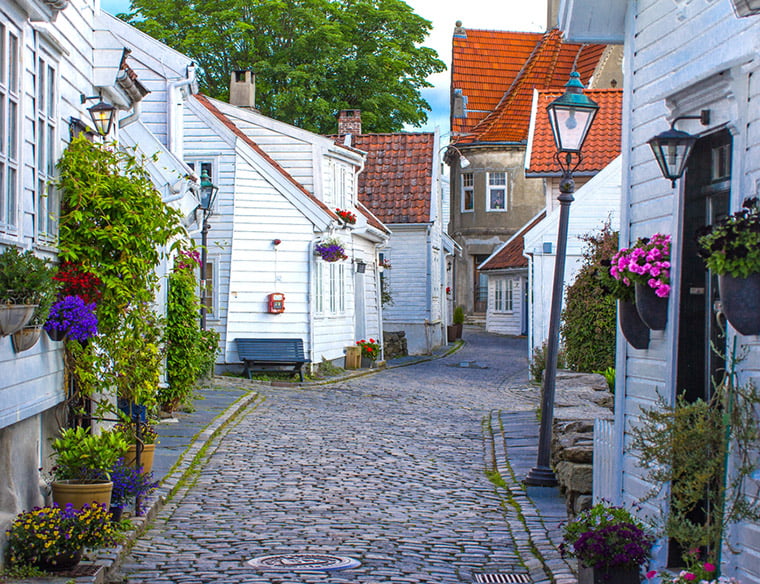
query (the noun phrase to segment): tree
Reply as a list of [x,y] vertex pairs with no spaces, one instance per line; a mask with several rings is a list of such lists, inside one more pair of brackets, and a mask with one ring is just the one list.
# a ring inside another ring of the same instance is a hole
[[432,27],[431,23],[418,15],[402,0],[163,0],[132,0],[132,14],[120,16],[142,30],[195,60],[199,68],[199,78],[203,93],[223,100],[228,98],[231,71],[250,69],[256,74],[257,108],[265,115],[322,134],[337,133],[337,112],[344,109],[361,109],[364,132],[400,131],[405,123],[417,126],[425,123],[430,106],[421,96],[420,89],[432,86],[426,79],[430,74],[446,70],[435,51],[421,45]]

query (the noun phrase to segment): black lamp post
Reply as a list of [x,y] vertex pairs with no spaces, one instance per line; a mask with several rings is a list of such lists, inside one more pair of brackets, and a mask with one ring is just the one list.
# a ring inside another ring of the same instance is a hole
[[563,172],[559,188],[560,212],[548,338],[542,395],[542,405],[537,462],[524,479],[525,485],[538,486],[555,486],[558,482],[550,465],[550,454],[557,366],[557,357],[559,349],[559,329],[564,279],[570,204],[574,201],[575,184],[571,175],[582,159],[580,152],[599,106],[583,94],[583,87],[578,72],[572,72],[566,87],[565,93],[547,106],[548,113],[557,150],[556,159]]
[[214,202],[219,188],[213,184],[208,175],[204,170],[201,177],[200,190],[200,202],[198,208],[203,212],[203,218],[201,234],[200,292],[201,296],[200,321],[201,330],[206,330],[206,314],[207,310],[206,299],[206,275],[207,253],[207,236],[210,226],[208,220],[211,215]]
[[675,182],[682,176],[692,149],[698,137],[673,128],[677,121],[685,119],[699,119],[702,125],[708,125],[710,121],[710,110],[702,110],[699,116],[681,116],[674,119],[669,130],[659,134],[648,141],[664,177],[671,180],[671,185],[675,188]]

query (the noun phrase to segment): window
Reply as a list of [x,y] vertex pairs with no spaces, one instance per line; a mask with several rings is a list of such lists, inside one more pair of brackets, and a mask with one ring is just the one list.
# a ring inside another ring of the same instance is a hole
[[216,267],[216,261],[207,259],[205,271],[205,283],[201,292],[201,301],[206,307],[209,318],[215,319],[219,318],[216,308],[216,275],[215,271]]
[[353,205],[353,193],[354,179],[352,171],[347,165],[331,160],[329,164],[330,180],[329,189],[326,189],[325,196],[325,203],[332,207],[344,209]]
[[506,198],[507,194],[506,177],[506,172],[492,172],[488,174],[487,204],[486,205],[487,211],[506,211]]
[[199,178],[203,176],[204,173],[208,175],[209,178],[213,183],[214,181],[213,163],[211,161],[201,160],[190,160],[185,163],[196,173]]
[[341,314],[345,312],[345,286],[346,268],[343,262],[325,262],[317,259],[314,275],[315,279],[315,312],[318,314]]
[[461,206],[462,211],[474,211],[474,177],[473,173],[463,173],[461,176],[462,208]]
[[0,21],[0,233],[15,235],[17,231],[18,211],[18,183],[19,161],[18,151],[19,103],[19,68],[20,56],[18,31],[11,28],[11,24]]
[[36,178],[36,227],[37,237],[41,242],[55,243],[58,223],[59,203],[58,194],[52,183],[55,167],[55,162],[57,138],[56,123],[57,83],[56,67],[39,51],[37,60],[36,77],[36,120],[37,148],[35,168]]
[[509,312],[514,310],[513,301],[515,282],[511,279],[500,278],[494,280],[494,303],[493,305],[494,311],[501,312]]

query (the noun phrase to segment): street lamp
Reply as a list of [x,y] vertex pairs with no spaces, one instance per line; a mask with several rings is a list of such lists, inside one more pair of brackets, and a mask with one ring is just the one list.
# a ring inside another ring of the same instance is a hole
[[204,170],[201,177],[200,190],[200,200],[198,208],[202,211],[203,217],[201,237],[200,289],[201,293],[200,324],[201,330],[206,330],[206,314],[207,310],[206,299],[206,275],[207,253],[207,236],[210,226],[208,220],[211,215],[214,202],[218,191],[218,187],[214,185],[206,171]]
[[570,204],[574,201],[575,184],[571,175],[582,159],[580,151],[599,106],[583,94],[583,87],[578,72],[572,72],[564,94],[549,104],[547,109],[557,150],[555,157],[563,172],[559,187],[560,212],[548,338],[542,395],[542,404],[537,463],[524,478],[524,484],[532,486],[555,486],[558,482],[550,465],[550,454],[557,366],[557,357],[559,349],[559,328],[563,290]]
[[114,106],[103,101],[102,96],[87,96],[80,93],[80,102],[83,104],[90,100],[99,99],[98,103],[87,109],[97,132],[102,136],[107,136],[111,129],[116,109]]
[[675,129],[675,125],[679,120],[688,119],[699,119],[702,125],[710,125],[710,110],[701,110],[700,115],[696,116],[681,116],[674,119],[669,130],[659,134],[648,141],[664,177],[671,180],[671,185],[675,188],[675,182],[682,176],[692,149],[698,137]]

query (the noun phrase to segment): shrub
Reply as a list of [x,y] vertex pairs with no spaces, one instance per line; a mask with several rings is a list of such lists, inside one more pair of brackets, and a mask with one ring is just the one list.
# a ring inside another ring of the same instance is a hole
[[465,315],[464,308],[461,304],[455,307],[453,314],[453,324],[463,324],[465,320]]
[[567,288],[565,305],[562,315],[561,333],[568,367],[576,371],[590,372],[615,366],[616,313],[616,301],[605,284],[603,276],[608,269],[603,262],[613,256],[618,245],[618,234],[612,230],[608,221],[599,232],[582,236],[582,240],[586,242],[582,265],[573,284]]
[[[541,383],[543,377],[543,373],[546,367],[546,363],[547,341],[544,341],[542,345],[534,349],[532,357],[529,366],[531,377],[536,383]],[[561,346],[557,356],[557,368],[560,369],[565,368],[567,365],[565,354],[563,349]]]

